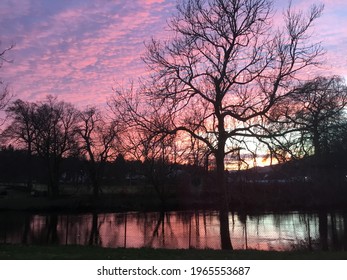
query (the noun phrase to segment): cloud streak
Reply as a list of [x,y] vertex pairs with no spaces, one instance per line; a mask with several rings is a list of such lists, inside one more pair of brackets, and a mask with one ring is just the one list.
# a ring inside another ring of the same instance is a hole
[[[112,86],[126,83],[131,79],[135,80],[147,72],[141,58],[145,50],[144,42],[152,37],[163,38],[168,37],[166,31],[167,26],[166,22],[175,11],[176,0],[151,0],[119,1],[103,0],[99,1],[85,0],[70,1],[66,0],[59,1],[3,0],[0,4],[0,30],[2,46],[15,41],[16,45],[10,56],[14,59],[14,63],[5,65],[1,70],[0,77],[10,83],[13,93],[19,98],[30,100],[39,100],[50,94],[81,106],[92,104],[103,104],[112,93]],[[325,0],[325,13],[315,27],[317,35],[316,39],[320,40],[328,52],[325,68],[323,74],[339,74],[347,77],[347,51],[344,47],[347,43],[347,5],[341,0]],[[299,8],[305,8],[316,2],[312,0],[302,1],[297,0],[292,3]]]

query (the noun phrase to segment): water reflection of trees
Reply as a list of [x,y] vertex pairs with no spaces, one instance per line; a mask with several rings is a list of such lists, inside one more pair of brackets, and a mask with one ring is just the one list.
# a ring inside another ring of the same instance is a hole
[[[182,248],[220,248],[218,213],[211,211],[187,211],[185,212],[120,213],[101,214],[95,213],[81,215],[59,215],[55,213],[47,215],[32,215],[21,213],[4,213],[0,215],[0,243],[42,244],[69,244],[92,245],[107,247],[127,247]],[[239,249],[286,250],[290,249],[329,250],[347,250],[347,214],[329,213],[321,211],[317,213],[300,213],[249,215],[245,213],[233,213],[229,216],[230,222],[230,228],[234,241],[235,248]]]
[[97,213],[93,212],[91,216],[91,227],[89,241],[89,245],[102,245],[102,242],[99,231],[100,231],[100,227],[106,222],[106,219],[105,215],[101,215]]
[[87,239],[85,227],[89,227],[85,221],[84,216],[75,216],[65,215],[51,214],[49,215],[34,215],[31,220],[30,227],[30,231],[23,233],[28,235],[24,238],[29,242],[27,243],[38,244],[86,244],[85,241]]
[[[272,250],[270,249],[281,250],[287,250],[291,248],[305,247],[305,249],[312,249],[317,235],[317,220],[315,215],[311,214],[289,213],[282,213],[246,216],[238,214],[240,223],[243,225],[244,239],[244,247],[255,249]],[[250,240],[258,240],[255,242],[247,242]],[[250,224],[249,228],[246,224]]]
[[3,243],[17,243],[22,240],[22,232],[25,228],[26,223],[27,224],[26,220],[28,219],[28,216],[23,213],[20,214],[11,212],[0,212],[0,242]]

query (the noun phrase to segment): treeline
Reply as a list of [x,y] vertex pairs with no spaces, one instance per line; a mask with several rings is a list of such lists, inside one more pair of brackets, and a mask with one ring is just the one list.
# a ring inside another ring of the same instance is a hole
[[[102,191],[102,186],[114,186],[138,184],[145,185],[151,185],[162,203],[165,204],[168,194],[168,187],[177,186],[178,180],[185,180],[187,190],[192,183],[199,185],[207,168],[199,165],[197,151],[188,147],[178,149],[173,138],[154,142],[152,138],[146,139],[135,136],[144,131],[128,126],[126,120],[116,115],[107,116],[95,107],[89,107],[83,110],[79,110],[70,103],[59,100],[48,95],[45,100],[38,102],[29,102],[18,99],[10,102],[6,108],[7,120],[1,134],[2,148],[0,152],[0,181],[4,184],[26,184],[28,193],[32,191],[34,186],[41,185],[47,186],[47,196],[55,198],[59,196],[61,187],[67,185],[89,189],[91,194],[96,198]],[[180,164],[183,160],[187,165]]]
[[[38,102],[29,102],[18,99],[8,103],[6,110],[7,119],[1,134],[2,147],[0,151],[0,181],[4,183],[25,183],[29,192],[33,188],[33,184],[42,184],[47,186],[48,196],[58,197],[60,185],[91,186],[91,193],[97,198],[103,185],[122,185],[135,183],[140,180],[142,184],[152,185],[163,203],[166,198],[168,185],[181,173],[185,173],[187,189],[193,184],[199,185],[213,193],[213,177],[215,173],[215,162],[208,148],[196,139],[190,138],[185,143],[176,135],[163,137],[138,124],[132,127],[128,121],[128,116],[116,114],[105,115],[95,107],[89,107],[83,110],[78,109],[69,103],[47,96],[45,100]],[[268,152],[268,156],[278,163],[291,162],[280,165],[267,174],[267,179],[273,178],[302,183],[304,177],[327,191],[334,185],[345,185],[347,178],[347,130],[345,109],[347,97],[346,85],[340,77],[319,77],[297,88],[288,98],[286,106],[276,107],[271,117],[278,119],[267,128],[277,132],[267,141],[259,141],[256,147]],[[237,166],[240,172],[232,172],[225,180],[229,181],[228,188],[238,185],[246,178],[249,182],[262,179],[265,174],[260,174],[255,170],[245,171],[253,167],[249,162],[257,159],[258,155],[250,150],[243,155],[240,148],[227,156],[227,162],[233,162],[234,171]],[[109,107],[120,106],[115,100]]]
[[97,108],[88,108],[82,111],[77,109],[70,103],[64,102],[49,96],[42,102],[27,102],[20,100],[16,100],[10,103],[6,109],[7,115],[7,124],[2,133],[2,140],[5,146],[12,145],[12,148],[4,148],[1,152],[1,161],[3,165],[2,179],[15,180],[25,179],[30,191],[35,181],[47,183],[48,195],[52,197],[59,197],[59,185],[61,181],[72,182],[88,183],[92,186],[94,196],[98,196],[101,182],[106,182],[105,178],[114,178],[119,176],[118,181],[123,181],[126,173],[126,163],[121,153],[122,147],[120,138],[121,124],[113,120],[107,120]]
[[[28,179],[30,178],[31,187],[35,186],[37,187],[32,189],[35,195],[35,190],[46,190],[41,186],[46,186],[49,179],[47,167],[44,159],[35,154],[31,157],[31,167],[28,168],[27,150],[17,149],[10,145],[2,147],[0,151],[0,182],[5,185],[22,186],[28,186]],[[88,161],[86,158],[73,156],[62,159],[60,169],[59,184],[71,187],[75,191],[80,188],[86,190],[83,192],[88,193],[92,184],[88,171]],[[131,174],[141,174],[141,162],[135,161],[127,161],[119,154],[113,162],[106,162],[102,178],[99,179],[102,186],[115,186],[126,185],[130,183]],[[27,190],[30,191],[28,187]]]

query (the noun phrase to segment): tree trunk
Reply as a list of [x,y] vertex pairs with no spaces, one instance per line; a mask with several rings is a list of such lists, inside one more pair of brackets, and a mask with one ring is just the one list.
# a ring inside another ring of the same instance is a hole
[[324,211],[319,211],[319,216],[318,214],[319,222],[319,237],[321,249],[324,251],[327,251],[328,249],[328,222],[327,213]]
[[101,187],[100,188],[102,179],[104,172],[105,166],[105,162],[96,162],[93,157],[92,159],[89,163],[89,172],[92,185],[93,193],[94,198],[98,198],[100,193]]
[[99,195],[99,182],[98,175],[96,169],[97,168],[94,163],[92,167],[91,165],[91,169],[92,169],[90,173],[91,175],[91,179],[93,191],[93,195],[96,199]]
[[99,187],[98,182],[93,182],[93,194],[94,198],[97,198],[99,195]]
[[57,198],[59,195],[59,162],[55,159],[50,158],[49,160],[48,158],[48,166],[49,172],[48,170],[49,176],[48,189],[48,193],[49,197],[53,198]]
[[31,142],[28,143],[27,158],[27,173],[28,171],[27,178],[27,186],[29,194],[33,189],[32,176],[32,169],[33,171],[32,164],[32,151]]
[[221,244],[221,248],[227,250],[231,250],[233,249],[230,236],[229,223],[229,208],[228,193],[226,184],[225,180],[224,159],[225,156],[224,151],[224,145],[223,150],[219,149],[218,153],[216,155],[216,174],[217,178],[216,179],[217,187],[219,191],[219,210],[220,228]]
[[89,241],[89,245],[99,245],[99,238],[98,221],[98,217],[97,213],[94,212],[92,215],[92,224],[90,236]]
[[327,167],[325,165],[324,154],[324,150],[322,146],[320,140],[321,136],[318,129],[318,125],[315,124],[313,128],[313,144],[314,148],[313,165],[313,174],[312,178],[314,183],[315,196],[318,200],[320,204],[323,203],[325,204],[329,195],[329,189],[327,188],[328,182],[329,174],[326,173]]
[[58,222],[58,218],[57,214],[54,214],[50,215],[48,220],[47,223],[47,241],[52,244],[59,244],[58,232],[57,230]]

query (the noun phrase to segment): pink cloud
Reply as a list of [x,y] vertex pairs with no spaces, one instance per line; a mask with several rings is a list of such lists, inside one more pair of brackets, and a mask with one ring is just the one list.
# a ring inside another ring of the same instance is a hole
[[[143,43],[153,36],[157,38],[164,38],[168,36],[166,22],[175,10],[176,0],[97,1],[83,1],[79,4],[74,1],[43,1],[39,6],[38,2],[27,0],[5,0],[0,2],[0,32],[3,45],[12,41],[16,41],[16,48],[10,53],[15,63],[5,65],[0,71],[1,78],[9,82],[14,93],[20,98],[32,100],[41,99],[48,94],[52,94],[81,106],[98,103],[103,104],[112,93],[112,87],[118,84],[126,84],[131,79],[135,80],[146,73],[147,69],[141,59],[145,51]],[[339,0],[331,1],[325,0],[326,9],[324,14],[314,27],[318,35],[314,38],[321,41],[328,50],[325,68],[322,73],[332,72],[347,76],[346,67],[347,51],[344,47],[347,42],[346,17],[341,15],[347,8],[343,1]],[[302,9],[316,2],[312,0],[293,1],[294,6]],[[278,7],[279,13],[282,8]]]
[[166,1],[164,0],[143,0],[139,2],[143,2],[144,4],[151,5],[157,3],[163,3]]

